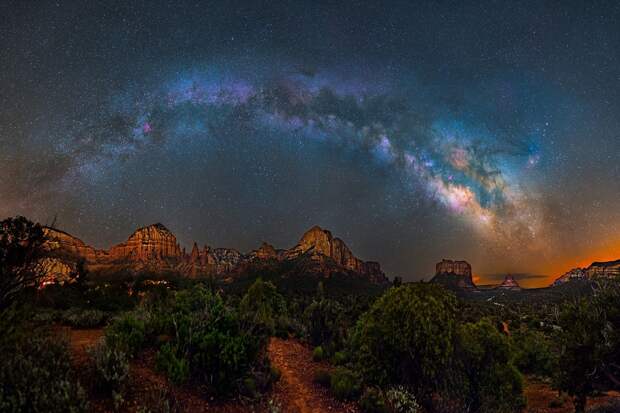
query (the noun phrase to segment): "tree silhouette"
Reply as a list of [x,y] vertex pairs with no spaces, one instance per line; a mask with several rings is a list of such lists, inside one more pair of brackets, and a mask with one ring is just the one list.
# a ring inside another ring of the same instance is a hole
[[8,307],[26,287],[36,286],[44,275],[38,260],[43,256],[44,250],[45,235],[41,225],[33,223],[24,217],[19,216],[14,218],[8,218],[0,222],[0,310]]

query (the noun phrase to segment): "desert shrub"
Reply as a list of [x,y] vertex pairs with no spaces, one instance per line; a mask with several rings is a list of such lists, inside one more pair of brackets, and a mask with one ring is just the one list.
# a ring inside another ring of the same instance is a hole
[[185,383],[189,377],[189,364],[186,358],[177,356],[177,352],[175,348],[168,343],[166,343],[161,348],[156,357],[156,368],[167,375],[173,383],[178,384]]
[[122,406],[124,394],[129,377],[129,364],[126,354],[121,350],[109,345],[104,339],[87,351],[92,358],[93,368],[93,373],[96,389],[107,395],[111,396],[116,407]]
[[318,346],[314,348],[312,355],[313,360],[317,362],[320,361],[322,361],[325,357],[325,355],[322,347],[320,346]]
[[359,405],[362,411],[366,413],[391,413],[387,405],[383,394],[379,388],[373,387],[367,387],[364,391],[359,401]]
[[66,310],[61,313],[61,321],[66,324],[76,328],[91,328],[98,327],[106,323],[108,318],[108,314],[100,310],[84,309],[73,307],[67,310]]
[[513,336],[513,341],[514,363],[522,373],[536,375],[543,377],[550,377],[553,375],[555,366],[555,358],[551,350],[549,342],[542,333],[534,331],[529,330],[525,331],[517,331]]
[[429,284],[409,284],[401,287],[392,288],[374,303],[368,311],[358,320],[352,339],[352,349],[356,370],[360,372],[367,383],[382,386],[404,384],[410,387],[416,396],[428,401],[432,392],[441,388],[444,378],[448,376],[453,353],[453,346],[456,330],[454,297],[438,286]]
[[339,367],[333,371],[330,377],[330,385],[332,393],[339,399],[344,400],[356,399],[359,396],[361,388],[360,381],[356,374],[352,371],[343,367]]
[[300,338],[305,335],[305,326],[297,317],[282,314],[277,317],[276,324],[275,336],[281,338],[286,339],[291,335],[295,337]]
[[325,370],[317,370],[315,374],[313,380],[316,383],[324,387],[330,387],[331,383],[331,373]]
[[175,396],[167,387],[157,387],[150,391],[145,393],[140,400],[141,404],[136,411],[138,413],[163,413],[182,412]]
[[70,358],[66,344],[39,330],[19,331],[7,324],[15,321],[13,316],[5,311],[0,316],[0,325],[2,333],[0,340],[0,405],[0,412],[86,412],[88,408],[87,400],[83,389],[75,378],[71,367]]
[[279,315],[284,312],[284,299],[277,291],[276,287],[270,282],[265,282],[259,278],[251,286],[241,300],[239,304],[239,312],[241,320],[248,329],[251,329],[254,334],[267,337],[275,334]]
[[125,313],[114,321],[105,331],[105,338],[108,345],[123,352],[130,357],[135,355],[144,346],[146,338],[146,329],[145,322],[141,319],[137,318],[135,314],[131,313]]
[[397,413],[418,413],[422,411],[420,406],[416,400],[414,395],[403,386],[397,386],[389,389],[385,395],[386,401],[392,412]]
[[220,295],[198,285],[195,289],[178,292],[170,313],[172,324],[172,343],[177,349],[177,355],[183,354],[187,358],[191,377],[205,383],[219,395],[230,393],[243,387],[243,380],[251,376],[257,384],[257,389],[261,389],[268,385],[271,377],[270,366],[264,356],[264,350],[268,339],[262,327],[254,328],[248,327],[248,320],[242,320],[237,311],[227,306]]
[[332,364],[336,365],[337,366],[346,364],[348,362],[349,358],[347,353],[343,351],[338,351],[336,352],[335,352],[331,360]]
[[554,384],[561,390],[565,391],[574,398],[575,412],[582,413],[585,409],[587,398],[596,391],[616,387],[620,379],[620,367],[617,362],[620,358],[620,285],[616,282],[599,284],[593,295],[588,298],[582,298],[572,302],[565,303],[560,313],[558,322],[562,329],[558,335],[558,340],[561,347],[561,353],[558,359],[558,369]]
[[36,323],[39,324],[49,325],[55,322],[60,318],[60,314],[57,311],[49,309],[41,309],[33,313],[31,320]]
[[313,301],[304,311],[303,317],[310,343],[316,346],[321,345],[327,356],[329,355],[329,349],[336,348],[341,348],[346,338],[347,328],[349,327],[344,318],[344,309],[337,301],[329,299],[323,298],[322,299]]
[[524,406],[524,399],[522,393],[522,377],[512,362],[510,344],[506,336],[501,333],[489,322],[484,319],[478,322],[466,324],[459,329],[458,342],[457,347],[459,370],[462,374],[455,373],[458,381],[461,385],[463,402],[470,406],[470,410],[476,412],[521,412]]

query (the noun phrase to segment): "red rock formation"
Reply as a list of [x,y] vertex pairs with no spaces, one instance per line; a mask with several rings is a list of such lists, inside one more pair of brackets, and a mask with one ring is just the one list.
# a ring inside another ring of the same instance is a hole
[[114,246],[110,249],[109,256],[114,260],[148,261],[153,260],[160,260],[169,258],[176,259],[181,259],[183,255],[175,236],[162,224],[159,223],[145,227],[140,228],[131,235],[126,242]]
[[208,275],[220,276],[231,273],[235,270],[242,271],[245,265],[257,260],[266,261],[274,259],[278,262],[307,256],[319,265],[314,267],[328,275],[334,271],[344,270],[358,274],[376,282],[388,281],[377,262],[365,262],[355,257],[343,241],[338,238],[334,238],[330,232],[319,227],[313,227],[303,235],[298,244],[290,250],[276,250],[272,245],[264,243],[257,249],[246,255],[234,249],[226,248],[211,248],[206,246],[201,250],[195,242],[189,255],[185,253],[185,249],[181,249],[174,234],[160,223],[137,229],[124,243],[111,247],[109,251],[96,250],[79,240],[61,231],[47,229],[50,238],[48,242],[49,248],[73,260],[84,259],[90,268],[113,271],[119,266],[137,271],[148,269],[150,271],[175,271],[189,276]]
[[279,256],[278,251],[270,244],[263,242],[260,247],[256,250],[252,251],[250,254],[251,259],[265,260],[270,259],[277,259]]
[[87,261],[93,262],[107,257],[107,252],[99,250],[87,245],[79,239],[63,231],[47,227],[44,229],[44,233],[47,238],[46,247],[49,251],[61,254],[66,254],[77,259],[83,259]]
[[284,253],[286,259],[292,259],[302,255],[309,255],[315,259],[320,259],[323,257],[329,257],[338,265],[346,269],[366,276],[377,282],[382,282],[386,280],[385,276],[377,262],[365,262],[355,257],[351,251],[341,239],[333,237],[330,231],[324,230],[318,226],[314,226],[305,233],[296,246]]
[[475,289],[476,287],[473,282],[472,275],[471,265],[465,261],[455,261],[442,259],[442,261],[436,264],[436,273],[431,282],[438,283],[450,288],[467,289]]
[[447,273],[452,273],[466,277],[472,279],[472,274],[471,265],[465,261],[454,261],[450,260],[442,259],[442,261],[436,264],[436,274]]
[[557,286],[565,283],[569,281],[581,279],[584,280],[590,280],[598,278],[613,278],[620,277],[620,260],[614,260],[616,261],[602,262],[595,262],[586,268],[577,268],[573,269],[559,277],[555,280],[552,286]]
[[620,259],[615,261],[605,262],[595,262],[590,265],[586,270],[586,276],[590,279],[599,277],[606,278],[620,277]]
[[507,276],[506,274],[504,281],[499,285],[495,288],[501,289],[508,290],[521,290],[521,288],[517,281],[516,281],[512,275],[508,274]]

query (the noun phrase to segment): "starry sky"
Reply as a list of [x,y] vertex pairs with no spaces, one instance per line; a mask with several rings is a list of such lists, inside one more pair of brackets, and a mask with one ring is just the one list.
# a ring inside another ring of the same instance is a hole
[[570,268],[620,256],[620,2],[482,1],[409,2],[271,2],[57,1],[0,1],[0,216],[24,215],[44,223],[52,223],[101,249],[122,241],[137,227],[161,221],[176,234],[183,246],[191,247],[191,241],[249,251],[265,240],[283,249],[293,246],[304,231],[316,223],[338,235],[363,259],[380,261],[387,274],[413,280],[429,277],[440,258],[468,259],[479,282],[493,282],[509,271],[526,286],[544,285]]

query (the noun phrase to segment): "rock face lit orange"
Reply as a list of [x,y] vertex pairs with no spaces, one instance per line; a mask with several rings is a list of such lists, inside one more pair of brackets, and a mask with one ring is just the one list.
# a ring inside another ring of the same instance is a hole
[[[383,282],[387,280],[378,263],[363,261],[356,257],[341,239],[333,237],[331,232],[316,226],[307,231],[293,248],[286,250],[278,250],[268,243],[264,243],[257,249],[245,255],[233,248],[213,248],[206,246],[201,249],[195,242],[189,254],[181,248],[174,234],[160,223],[137,229],[125,242],[111,247],[109,251],[94,249],[78,239],[62,231],[50,228],[46,230],[49,238],[48,248],[53,251],[55,258],[67,264],[82,259],[93,270],[113,270],[120,266],[137,271],[146,270],[158,272],[173,271],[187,276],[212,275],[221,276],[234,272],[239,273],[243,271],[244,267],[256,261],[270,261],[281,262],[307,257],[317,264],[324,276],[328,276],[335,271],[349,271],[364,277],[374,282]],[[71,268],[70,264],[62,268]]]
[[145,227],[140,228],[133,233],[126,242],[117,245],[112,247],[109,252],[110,258],[114,260],[123,260],[127,259],[141,261],[160,260],[170,258],[176,259],[181,258],[182,254],[180,247],[174,235],[163,225],[159,223]]

